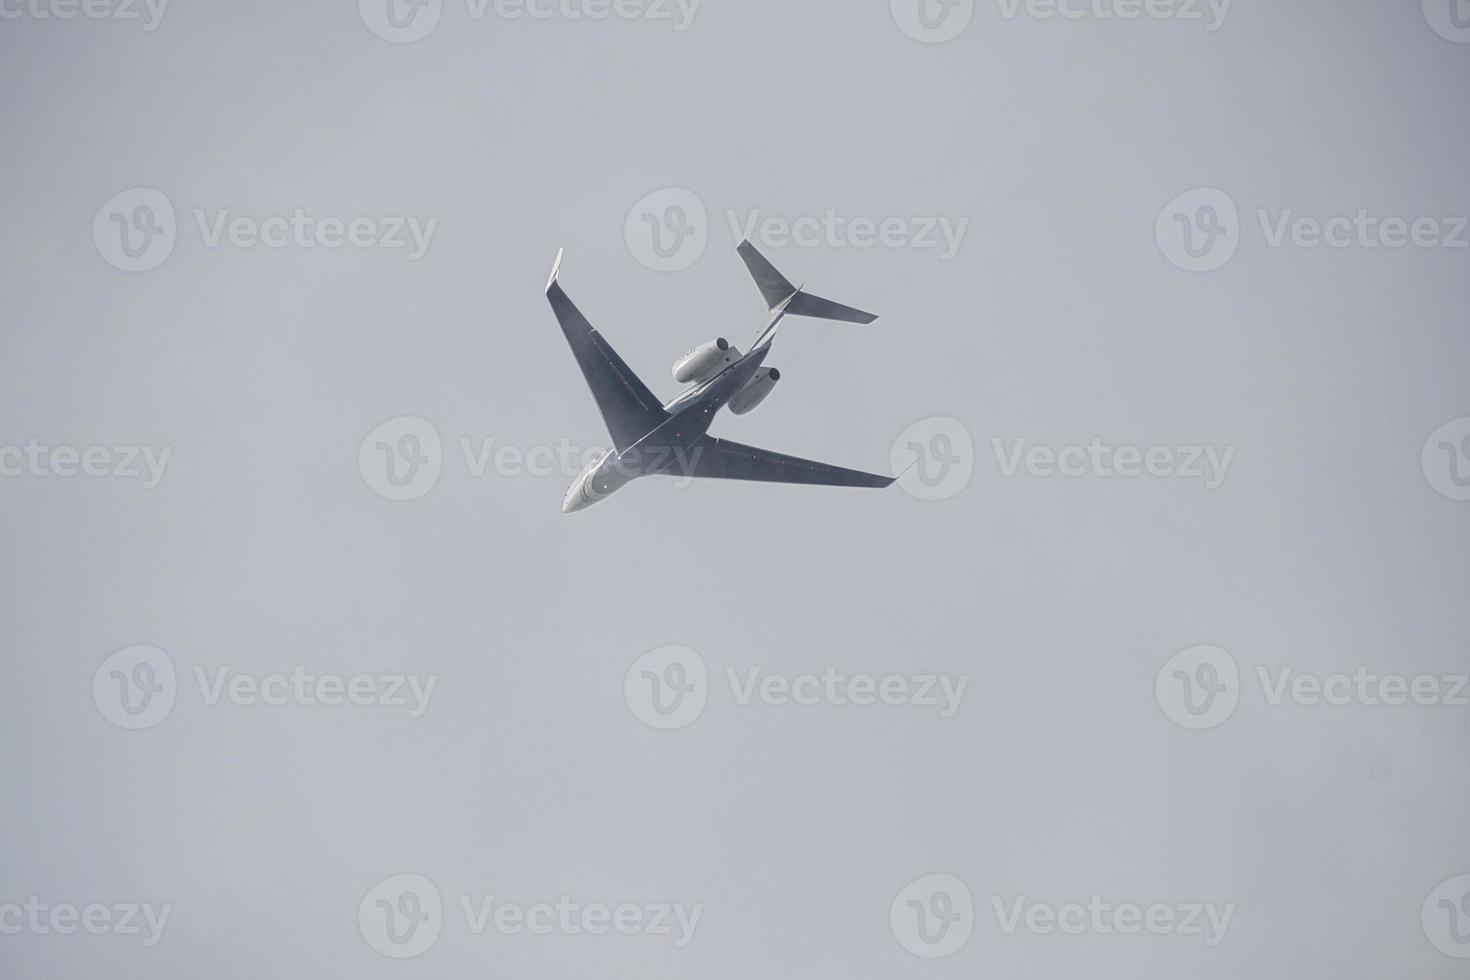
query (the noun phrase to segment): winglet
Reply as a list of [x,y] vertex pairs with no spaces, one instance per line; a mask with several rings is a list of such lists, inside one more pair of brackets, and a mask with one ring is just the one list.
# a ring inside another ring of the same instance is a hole
[[917,454],[907,467],[892,479],[889,485],[899,480],[914,468],[920,461],[922,457]]
[[546,287],[548,291],[556,283],[565,248],[559,248]]

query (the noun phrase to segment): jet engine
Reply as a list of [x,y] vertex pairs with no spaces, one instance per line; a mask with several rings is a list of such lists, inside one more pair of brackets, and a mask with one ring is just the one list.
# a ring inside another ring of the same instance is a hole
[[717,339],[698,346],[681,357],[673,366],[673,375],[678,382],[685,383],[702,381],[739,357],[739,351],[731,346],[725,338]]
[[768,395],[780,378],[780,373],[775,367],[763,367],[757,369],[748,381],[729,401],[728,406],[734,415],[742,415],[751,411]]

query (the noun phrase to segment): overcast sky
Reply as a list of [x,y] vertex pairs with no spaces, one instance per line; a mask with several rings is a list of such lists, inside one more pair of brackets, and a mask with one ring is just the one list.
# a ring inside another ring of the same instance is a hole
[[[1470,5],[1460,0],[1215,1],[784,0],[340,0],[310,4],[1,0],[0,554],[0,973],[7,977],[698,978],[1460,976],[1470,951],[1467,633],[1470,629],[1470,183]],[[561,514],[563,492],[607,434],[542,293],[557,248],[567,293],[658,395],[674,396],[673,360],[718,335],[745,349],[765,309],[734,248],[745,234],[795,283],[881,316],[872,326],[790,319],[769,358],[782,382],[752,414],[717,418],[714,435],[868,471],[912,470],[889,491],[641,479],[584,513]]]

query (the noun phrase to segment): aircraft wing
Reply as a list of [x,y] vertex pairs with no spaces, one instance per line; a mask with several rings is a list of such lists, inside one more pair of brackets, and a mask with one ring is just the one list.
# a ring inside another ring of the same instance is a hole
[[896,478],[867,473],[766,450],[706,435],[688,453],[672,471],[671,475],[799,484],[883,488],[892,484]]
[[669,418],[656,397],[569,299],[557,280],[562,255],[559,251],[547,288],[547,297],[602,415],[607,429],[616,447],[621,450],[632,444]]

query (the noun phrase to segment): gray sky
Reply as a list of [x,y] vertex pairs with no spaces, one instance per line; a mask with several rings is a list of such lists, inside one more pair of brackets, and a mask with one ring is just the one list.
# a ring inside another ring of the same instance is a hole
[[[1454,976],[1470,953],[1466,666],[1470,474],[1469,185],[1470,4],[1341,2],[960,2],[594,1],[231,3],[66,7],[66,0],[0,0],[3,323],[0,329],[0,592],[6,682],[0,688],[0,973],[8,977],[565,977]],[[882,314],[873,326],[788,320],[769,360],[784,379],[751,415],[719,417],[714,434],[867,471],[918,467],[888,492],[643,479],[582,514],[559,512],[566,485],[606,434],[541,291],[559,246],[566,291],[659,395],[673,396],[672,360],[715,335],[744,347],[762,326],[763,303],[733,249],[747,230],[778,269],[819,294]]]

